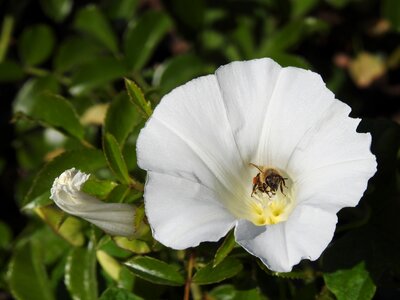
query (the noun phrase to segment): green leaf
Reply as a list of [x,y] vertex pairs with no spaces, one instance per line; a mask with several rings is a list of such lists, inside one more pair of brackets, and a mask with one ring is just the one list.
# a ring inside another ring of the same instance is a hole
[[122,248],[137,254],[145,254],[151,252],[151,249],[147,243],[143,241],[139,240],[130,240],[124,237],[114,237],[114,240],[117,245]]
[[136,257],[130,260],[125,263],[132,271],[136,275],[144,279],[153,283],[164,285],[176,286],[180,286],[184,284],[185,280],[183,276],[177,271],[175,266],[170,265],[164,262],[151,257],[142,256]]
[[143,300],[143,298],[135,295],[124,289],[120,288],[111,287],[104,291],[104,292],[99,299],[100,300]]
[[134,14],[139,3],[139,0],[115,0],[113,1],[105,1],[103,7],[103,11],[105,11],[107,15],[108,16],[112,19],[124,19],[128,20],[131,19],[133,14]]
[[102,152],[96,149],[83,149],[81,150],[77,150],[66,152],[58,156],[44,166],[37,175],[24,200],[25,204],[30,202],[41,196],[45,193],[50,196],[50,189],[55,178],[59,176],[63,172],[68,169],[74,167],[84,172],[93,172],[107,165]]
[[219,264],[213,268],[213,263],[212,262],[208,264],[204,267],[196,272],[192,279],[192,282],[201,285],[211,284],[220,282],[226,279],[234,276],[240,272],[243,267],[239,260],[232,258],[227,258]]
[[56,233],[72,245],[77,246],[82,246],[85,240],[85,238],[81,230],[82,228],[82,222],[78,219],[71,216],[67,216],[64,212],[57,209],[52,206],[36,207],[35,211],[43,221],[51,227],[55,233]]
[[105,133],[103,137],[103,148],[105,156],[110,168],[114,173],[117,178],[123,183],[128,184],[131,182],[126,164],[122,155],[120,147],[114,136],[109,133]]
[[130,24],[125,35],[124,42],[124,51],[130,68],[136,71],[141,69],[145,66],[159,43],[171,28],[172,26],[172,22],[166,14],[160,11],[149,11],[136,21]]
[[125,79],[125,86],[129,96],[130,100],[139,108],[143,115],[147,118],[151,116],[152,112],[152,110],[150,102],[146,100],[142,91],[134,82],[126,78]]
[[59,72],[66,72],[78,67],[83,64],[91,61],[96,60],[101,52],[101,48],[97,44],[86,38],[81,37],[77,36],[73,36],[64,40],[60,46],[54,58],[53,64],[55,69]]
[[36,78],[28,80],[22,87],[19,91],[14,101],[13,106],[13,113],[21,112],[25,114],[29,115],[35,106],[36,98],[44,92],[47,91],[47,92],[58,93],[60,89],[60,87],[55,77],[51,76],[46,76],[44,77]]
[[118,184],[112,181],[106,180],[99,180],[94,177],[95,176],[90,176],[88,180],[83,184],[82,188],[82,192],[89,194],[97,198],[104,199],[109,195],[114,188],[118,186]]
[[42,254],[38,245],[32,240],[16,247],[14,250],[8,269],[7,277],[9,286],[14,297],[19,300],[49,300],[54,299],[50,286],[50,283],[43,263]]
[[200,59],[196,56],[192,54],[185,54],[183,55],[177,56],[168,61],[157,68],[154,75],[153,82],[154,86],[159,86],[162,94],[166,94],[174,88],[194,78],[204,74],[208,71]]
[[139,111],[135,105],[131,101],[126,93],[122,93],[112,101],[107,111],[106,119],[105,120],[104,131],[113,135],[121,147],[122,148],[124,144],[126,139],[131,132],[142,120],[140,116]]
[[269,56],[283,67],[291,66],[308,69],[312,69],[312,67],[308,61],[304,58],[300,56],[281,52],[279,53],[274,53]]
[[12,233],[10,229],[7,224],[0,220],[0,249],[3,249],[9,247],[12,239]]
[[292,8],[291,13],[292,17],[298,17],[302,16],[306,14],[311,10],[318,4],[318,0],[300,0],[302,1],[294,0],[290,0]]
[[226,237],[224,240],[222,244],[218,249],[216,253],[214,258],[213,267],[215,267],[224,260],[231,251],[232,251],[236,244],[234,234],[232,230]]
[[129,185],[123,184],[119,184],[111,191],[107,197],[106,201],[109,202],[120,203],[124,202],[125,198],[126,198],[130,191],[130,189]]
[[73,4],[73,0],[40,0],[40,3],[43,11],[47,16],[51,18],[57,22],[61,22],[62,21],[68,16],[71,11]]
[[124,65],[118,60],[114,58],[110,57],[103,57],[80,66],[79,70],[74,73],[72,77],[72,81],[70,89],[70,93],[76,96],[84,94],[90,91],[95,88],[104,86],[113,82],[113,81],[126,75],[127,71]]
[[101,43],[114,53],[118,53],[117,41],[116,37],[108,21],[96,5],[88,5],[80,10],[77,14],[74,23],[74,27],[79,30],[91,36]]
[[393,28],[395,28],[398,32],[400,29],[400,2],[396,0],[383,0],[382,3],[382,13],[383,17],[387,19],[391,24]]
[[52,52],[55,43],[55,39],[54,34],[52,30],[49,26],[42,24],[28,27],[24,30],[22,34],[18,43],[18,48],[19,54],[24,63],[28,65],[35,65],[39,64],[43,62],[49,57]]
[[68,256],[65,268],[65,283],[68,290],[70,292],[71,298],[83,300],[97,300],[96,261],[95,251],[92,243],[90,242],[87,249],[83,248],[73,248]]
[[84,137],[84,129],[79,120],[74,108],[70,102],[60,96],[59,96],[45,92],[35,97],[35,101],[32,105],[31,110],[26,114],[34,119],[45,123],[70,135],[82,141]]
[[365,267],[365,263],[362,262],[350,269],[344,270],[339,270],[333,273],[324,273],[324,279],[329,290],[336,296],[338,300],[365,300],[372,299],[376,291],[376,287],[369,274]]
[[0,82],[8,82],[17,81],[23,78],[24,74],[24,73],[20,65],[15,62],[10,60],[5,60],[7,61],[0,62]]
[[232,285],[221,285],[211,290],[209,294],[212,298],[212,299],[219,300],[260,300],[264,299],[261,295],[260,291],[258,289],[244,290],[236,290],[234,286]]

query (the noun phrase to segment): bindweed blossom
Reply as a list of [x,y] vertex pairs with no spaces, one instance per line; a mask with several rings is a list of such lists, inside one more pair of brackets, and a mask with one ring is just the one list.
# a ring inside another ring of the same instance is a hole
[[175,249],[193,247],[204,241],[217,241],[233,228],[236,242],[250,253],[258,257],[269,269],[280,272],[287,272],[302,259],[316,260],[332,239],[337,221],[337,212],[342,208],[357,205],[365,190],[369,179],[376,172],[376,158],[370,151],[371,134],[355,132],[360,120],[349,117],[350,107],[336,99],[318,74],[307,70],[291,67],[283,68],[271,59],[258,59],[249,61],[231,63],[221,67],[213,74],[195,79],[175,89],[163,98],[139,136],[137,144],[138,165],[149,172],[144,194],[146,214],[155,238],[165,245]]
[[120,203],[106,203],[81,191],[82,185],[89,179],[90,175],[75,169],[75,167],[65,171],[58,177],[54,181],[51,191],[51,198],[58,207],[69,214],[82,218],[92,223],[106,232],[111,235],[116,235],[121,236],[132,237],[135,232],[134,224],[135,210],[133,205]]

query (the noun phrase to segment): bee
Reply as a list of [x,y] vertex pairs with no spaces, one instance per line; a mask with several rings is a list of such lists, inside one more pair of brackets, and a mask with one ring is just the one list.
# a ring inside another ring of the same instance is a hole
[[283,191],[283,187],[287,188],[285,180],[289,179],[281,176],[278,171],[272,168],[268,168],[260,167],[252,163],[249,164],[256,168],[260,171],[253,179],[253,187],[251,195],[252,197],[255,192],[259,191],[267,194],[270,198],[275,195],[279,188],[281,192],[286,196]]

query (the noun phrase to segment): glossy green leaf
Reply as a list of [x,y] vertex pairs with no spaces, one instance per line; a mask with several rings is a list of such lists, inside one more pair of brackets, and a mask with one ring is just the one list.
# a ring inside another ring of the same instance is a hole
[[32,240],[16,247],[14,250],[8,269],[7,277],[10,289],[14,297],[19,300],[50,300],[55,299],[52,293],[49,280],[43,262],[43,252],[40,251],[39,245]]
[[216,253],[214,258],[213,267],[215,267],[224,260],[231,251],[232,251],[236,244],[234,234],[232,230],[226,237],[223,242],[222,244],[218,249]]
[[63,172],[68,169],[74,167],[84,172],[93,172],[107,165],[102,152],[96,149],[84,149],[80,150],[77,150],[66,152],[58,156],[48,163],[38,172],[32,185],[23,202],[26,204],[34,200],[38,197],[45,193],[50,196],[50,189],[55,178],[59,176]]
[[333,273],[324,273],[324,279],[329,290],[336,296],[338,300],[367,300],[372,299],[376,291],[376,287],[369,274],[365,267],[365,263],[362,262],[350,269],[343,270],[339,270]]
[[36,98],[44,92],[49,92],[57,94],[60,90],[60,86],[54,76],[50,76],[43,77],[31,79],[24,83],[24,84],[19,91],[13,103],[13,113],[21,112],[25,114],[29,115],[32,110],[35,106]]
[[61,44],[55,56],[53,61],[54,67],[57,71],[62,72],[69,71],[91,61],[96,60],[101,52],[101,47],[100,47],[89,39],[77,36],[73,36],[64,40]]
[[39,24],[41,25],[36,25],[26,28],[23,32],[18,43],[18,48],[19,54],[24,63],[28,65],[36,65],[41,63],[45,61],[51,54],[55,43],[55,39],[54,34],[52,28],[43,24]]
[[124,237],[115,237],[114,240],[117,245],[122,248],[131,252],[138,254],[146,254],[151,252],[151,248],[150,247],[146,242],[139,240],[130,240]]
[[51,227],[55,233],[74,246],[82,246],[85,240],[85,238],[82,232],[82,222],[78,219],[74,217],[66,215],[64,212],[52,206],[36,207],[35,211],[43,221]]
[[70,294],[73,299],[88,300],[97,300],[97,290],[96,267],[96,255],[92,243],[89,243],[88,248],[76,248],[72,249],[67,259],[67,262],[65,268],[65,284]]
[[197,56],[190,54],[186,54],[179,56],[175,57],[163,64],[158,67],[154,75],[153,82],[154,85],[159,86],[162,94],[166,94],[174,88],[194,78],[207,73],[207,69],[202,62]]
[[26,114],[30,117],[36,120],[41,121],[74,137],[82,141],[84,137],[84,129],[80,123],[80,122],[74,108],[70,102],[60,96],[55,95],[47,92],[40,94],[35,97],[35,101],[32,105],[31,110]]
[[100,300],[143,300],[143,298],[135,295],[124,289],[120,288],[111,287],[104,291],[104,292],[99,299]]
[[72,77],[72,81],[70,89],[71,94],[78,96],[86,93],[90,91],[95,88],[102,87],[113,82],[113,81],[122,77],[126,75],[127,71],[124,65],[118,60],[114,58],[110,57],[103,57],[80,66],[79,70],[74,73]]
[[130,24],[124,38],[124,51],[130,68],[134,70],[141,70],[146,64],[155,50],[158,44],[166,34],[172,28],[172,22],[166,14],[160,11],[149,11],[136,21]]
[[122,148],[126,139],[131,132],[139,123],[142,120],[138,108],[130,100],[126,93],[122,93],[113,99],[107,111],[106,119],[105,120],[104,131],[113,135]]
[[94,177],[95,176],[90,176],[88,180],[84,183],[81,189],[84,192],[91,195],[97,197],[95,198],[105,199],[110,193],[118,184],[112,181],[106,180],[99,180]]
[[219,264],[213,268],[213,263],[210,263],[196,272],[192,279],[192,282],[202,285],[217,283],[229,278],[233,277],[241,271],[243,267],[239,260],[232,258],[227,258]]
[[17,81],[23,78],[24,74],[23,70],[20,65],[15,62],[10,60],[5,60],[7,61],[0,62],[0,82],[8,82]]
[[137,7],[139,3],[139,0],[116,0],[112,1],[105,1],[103,7],[104,7],[103,11],[112,19],[124,19],[129,20],[135,12]]
[[382,3],[382,13],[383,17],[387,19],[393,27],[394,28],[399,31],[400,29],[400,1],[394,0],[383,0]]
[[116,37],[108,21],[98,7],[94,5],[88,5],[79,11],[76,16],[74,23],[74,27],[79,30],[91,36],[101,43],[114,53],[118,52],[117,41]]
[[175,267],[164,262],[151,257],[141,256],[133,258],[125,263],[132,271],[136,275],[144,279],[153,283],[164,285],[179,286],[184,284],[185,280],[181,273],[177,271]]
[[126,164],[122,155],[120,147],[114,136],[106,132],[103,137],[103,149],[105,156],[110,168],[114,173],[117,178],[123,183],[128,184],[131,182]]
[[40,0],[40,3],[43,11],[47,16],[51,18],[57,22],[61,22],[62,21],[68,16],[72,9],[73,4],[73,0]]
[[128,79],[125,79],[125,86],[131,102],[135,104],[143,115],[147,118],[151,116],[152,112],[152,110],[150,102],[146,100],[142,91],[138,85],[134,82]]

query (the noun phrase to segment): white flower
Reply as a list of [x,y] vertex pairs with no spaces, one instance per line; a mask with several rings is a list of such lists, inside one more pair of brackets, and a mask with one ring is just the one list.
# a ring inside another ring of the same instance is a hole
[[59,208],[72,215],[80,217],[92,223],[111,235],[127,236],[129,237],[133,236],[135,231],[134,224],[135,211],[133,206],[129,204],[115,203],[106,203],[101,201],[96,198],[81,191],[81,187],[88,179],[91,176],[73,168],[63,172],[59,177],[55,179],[51,191],[51,197]]
[[337,99],[327,88],[319,75],[310,71],[291,67],[283,68],[269,58],[242,62],[235,62],[219,68],[215,74],[197,78],[177,88],[163,98],[139,136],[137,148],[139,166],[149,172],[145,190],[145,209],[155,238],[165,245],[177,249],[192,247],[204,241],[217,241],[235,226],[235,240],[249,252],[258,257],[272,270],[282,272],[288,271],[302,259],[316,260],[332,239],[337,221],[336,213],[343,207],[357,205],[367,186],[368,179],[376,172],[376,160],[370,151],[371,135],[355,132],[360,120],[348,117],[351,108]]

